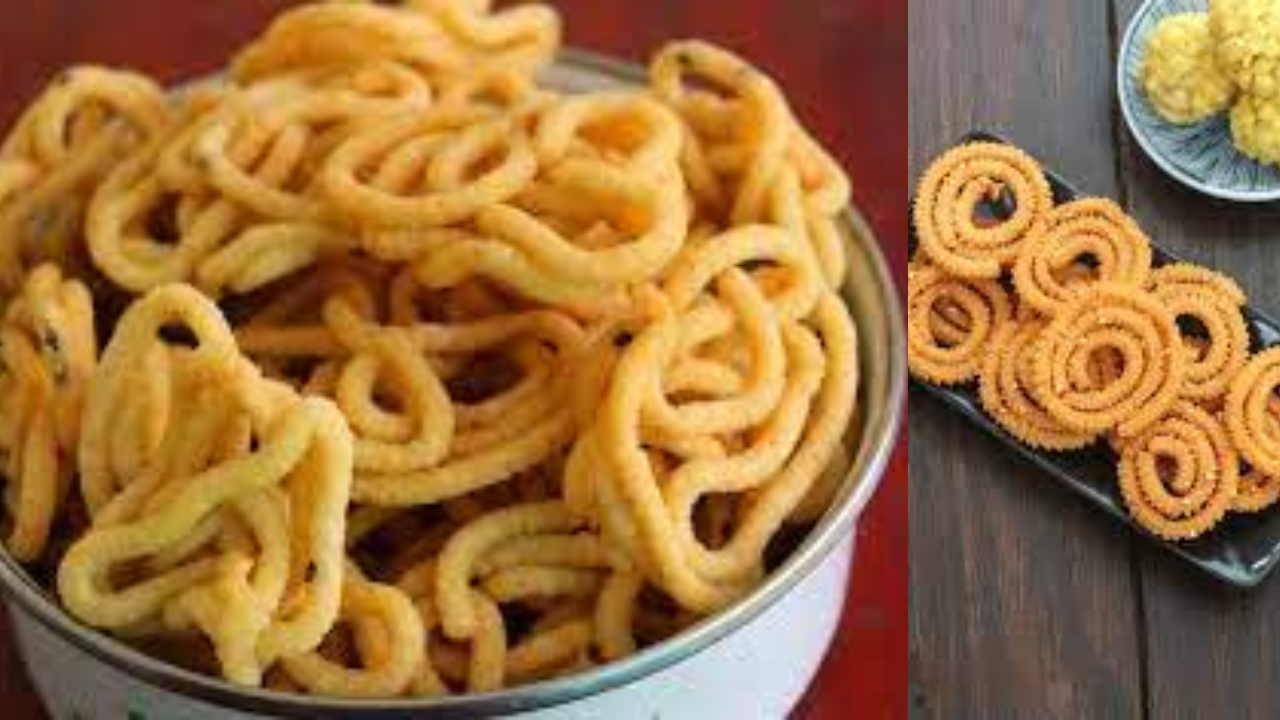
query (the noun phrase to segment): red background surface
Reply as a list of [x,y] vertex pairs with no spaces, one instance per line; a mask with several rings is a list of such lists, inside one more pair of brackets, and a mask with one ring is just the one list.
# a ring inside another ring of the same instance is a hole
[[[853,180],[855,201],[870,220],[900,279],[906,274],[907,98],[906,1],[886,0],[554,0],[566,15],[569,43],[640,60],[667,39],[697,36],[725,45],[750,57],[782,83],[798,115],[843,163]],[[88,62],[131,66],[173,81],[210,71],[278,9],[290,3],[273,0],[199,1],[195,0],[0,0],[0,122],[6,123],[55,71],[69,63]],[[903,438],[884,483],[861,522],[852,591],[835,648],[795,717],[805,720],[906,717],[907,665],[907,495],[905,442]],[[4,632],[0,634],[0,707],[8,719],[43,717]]]

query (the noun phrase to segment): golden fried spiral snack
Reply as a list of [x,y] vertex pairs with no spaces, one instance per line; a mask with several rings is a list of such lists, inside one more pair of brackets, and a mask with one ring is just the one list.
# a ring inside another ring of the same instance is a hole
[[1223,413],[1228,429],[1239,453],[1254,471],[1270,476],[1280,475],[1280,432],[1277,432],[1275,408],[1272,401],[1280,384],[1280,349],[1269,349],[1254,355],[1230,383]]
[[[1011,322],[1012,306],[1006,292],[999,283],[988,280],[969,280],[951,277],[936,267],[919,266],[909,270],[907,302],[908,342],[908,361],[912,374],[933,382],[952,384],[968,382],[978,375],[981,369],[987,345],[1003,326]],[[944,310],[957,318],[963,317],[965,326],[952,322],[942,337],[934,333],[935,319]]]
[[[1053,418],[1076,432],[1099,433],[1114,429],[1122,437],[1132,437],[1162,417],[1173,404],[1185,378],[1186,356],[1180,351],[1181,339],[1172,314],[1153,298],[1132,287],[1110,283],[1100,283],[1080,292],[1072,303],[1061,310],[1046,327],[1036,347],[1031,392]],[[1085,373],[1081,368],[1072,374],[1071,367],[1083,368],[1097,353],[1116,352],[1122,360],[1120,376],[1100,386],[1080,384]]]
[[[1019,250],[1012,275],[1020,298],[1041,314],[1052,316],[1092,282],[1105,282],[1140,287],[1146,285],[1152,259],[1149,241],[1135,222],[1109,199],[1089,198],[1060,205],[1046,216],[1044,225],[1029,237]],[[1084,258],[1091,261],[1090,280],[1082,280],[1078,271]]]
[[90,294],[81,282],[63,279],[58,267],[44,263],[29,274],[20,294],[7,309],[0,330],[0,392],[6,403],[0,418],[0,452],[5,459],[4,475],[10,480],[5,496],[14,524],[5,546],[19,560],[32,563],[43,555],[53,525],[59,515],[72,482],[85,390],[98,360],[94,312]]
[[1221,421],[1206,411],[1186,401],[1182,401],[1169,410],[1161,419],[1122,445],[1118,471],[1122,495],[1131,514],[1143,527],[1162,538],[1180,540],[1196,537],[1211,529],[1230,509],[1235,496],[1239,474],[1239,458]]
[[[980,396],[983,407],[1003,428],[1020,441],[1032,447],[1056,451],[1079,449],[1092,443],[1096,437],[1094,433],[1074,431],[1055,419],[1040,404],[1029,388],[1034,384],[1033,371],[1036,344],[1048,322],[1036,319],[1009,323],[997,332],[986,352],[981,371]],[[1090,378],[1101,381],[1111,378]]]
[[[972,142],[949,151],[932,164],[919,183],[913,210],[913,221],[920,240],[920,251],[930,261],[949,273],[962,277],[997,279],[1003,270],[1013,265],[1021,249],[1029,239],[1043,230],[1053,203],[1048,183],[1036,162],[1024,153],[1008,145]],[[989,225],[978,221],[975,216],[982,204],[998,202],[1006,192],[1011,194],[1016,207],[1008,218]]]
[[[951,206],[940,214],[937,199],[916,205],[921,250],[908,266],[908,363],[914,377],[936,384],[963,382],[974,372],[966,358],[981,366],[979,396],[986,413],[1019,442],[1040,451],[1080,450],[1102,436],[1118,457],[1122,494],[1134,521],[1166,541],[1195,539],[1215,526],[1227,512],[1254,513],[1272,506],[1280,495],[1280,351],[1268,348],[1252,356],[1245,294],[1232,279],[1194,264],[1174,262],[1155,268],[1151,244],[1138,225],[1110,200],[1086,199],[1066,203],[1037,218],[1008,205],[1027,204],[991,178],[947,180],[952,167],[980,154],[967,145],[937,160],[920,187],[950,187]],[[613,478],[596,470],[598,452],[588,435],[576,444],[566,470],[565,497],[576,513],[605,521]],[[967,222],[989,232],[987,251],[1018,244],[1013,265],[989,257],[965,256],[935,241],[932,253],[926,243],[941,236],[956,239]],[[690,363],[678,377],[683,387],[741,389],[741,378]],[[714,544],[723,540],[726,513],[742,514],[731,495],[720,508],[705,503],[694,527]],[[638,525],[600,521],[606,537],[635,554]],[[982,266],[989,272],[985,294],[971,277]],[[708,118],[728,111],[710,104],[697,110]],[[665,491],[671,478],[669,469],[655,473]],[[728,456],[742,447],[720,447]]]
[[1162,267],[1151,274],[1150,283],[1152,294],[1180,320],[1184,318],[1197,321],[1204,334],[1191,336],[1203,341],[1186,345],[1191,355],[1187,364],[1185,385],[1181,394],[1192,399],[1213,399],[1224,395],[1229,383],[1244,366],[1248,358],[1250,338],[1242,312],[1245,299],[1243,293],[1232,280],[1211,271],[1184,264],[1175,264]]
[[1172,263],[1155,269],[1149,275],[1149,287],[1154,290],[1164,287],[1180,287],[1190,289],[1196,289],[1219,296],[1236,307],[1242,308],[1248,303],[1244,292],[1234,280],[1227,276],[1209,269],[1188,263]]

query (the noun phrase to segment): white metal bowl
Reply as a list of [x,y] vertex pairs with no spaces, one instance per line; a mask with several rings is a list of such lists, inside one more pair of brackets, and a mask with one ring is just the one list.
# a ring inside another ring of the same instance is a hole
[[[861,351],[858,432],[849,434],[852,463],[834,504],[788,559],[750,596],[671,639],[617,662],[574,676],[493,693],[429,699],[343,700],[243,688],[160,661],[74,620],[16,561],[0,551],[0,580],[22,658],[47,709],[58,720],[265,718],[636,718],[730,718],[746,720],[782,718],[799,699],[818,668],[838,625],[853,557],[855,522],[882,477],[896,438],[905,391],[905,342],[893,280],[870,230],[857,212],[850,208],[842,220],[852,269],[843,293],[858,327]],[[549,74],[547,82],[568,91],[641,83],[644,71],[635,66],[579,51],[567,51]]]

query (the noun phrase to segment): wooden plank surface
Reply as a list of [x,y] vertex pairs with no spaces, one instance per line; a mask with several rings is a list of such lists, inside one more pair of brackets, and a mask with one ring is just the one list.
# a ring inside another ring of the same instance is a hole
[[[567,13],[570,43],[641,59],[666,39],[697,36],[721,42],[747,54],[777,76],[816,135],[829,145],[854,178],[856,200],[872,223],[900,276],[905,269],[907,172],[901,153],[906,144],[906,3],[895,0],[658,0],[642,3],[613,0],[561,0],[555,3]],[[279,8],[291,3],[280,0],[239,0],[213,3],[196,0],[0,0],[0,123],[6,123],[49,77],[67,64],[86,61],[131,66],[173,81],[210,71]],[[905,440],[887,478],[861,523],[853,589],[836,646],[819,679],[796,716],[810,720],[847,717],[898,718],[905,714],[907,623],[906,613],[907,519]],[[0,631],[0,715],[17,720],[42,716],[5,635]]]
[[[912,718],[1136,718],[1143,712],[1139,607],[1130,563],[1131,541],[1126,532],[986,437],[960,417],[918,391],[910,394],[909,437],[911,543],[910,552],[910,706]],[[914,4],[909,21],[911,175],[915,179],[931,159],[969,129],[987,129],[1002,133],[1096,193],[1115,195],[1118,188],[1110,109],[1111,40],[1106,1],[952,0]]]
[[[1213,585],[1151,547],[1143,547],[1138,557],[1141,574],[1141,597],[1144,605],[1150,718],[1280,718],[1280,699],[1271,680],[1280,669],[1280,612],[1280,584],[1272,577],[1255,591],[1240,591]],[[1152,164],[1119,120],[1120,168],[1129,209],[1155,241],[1194,261],[1236,277],[1256,307],[1273,316],[1280,315],[1280,263],[1276,262],[1280,239],[1280,207],[1243,205],[1212,200],[1180,185]],[[1113,0],[1116,27],[1122,31],[1141,3],[1137,0]]]

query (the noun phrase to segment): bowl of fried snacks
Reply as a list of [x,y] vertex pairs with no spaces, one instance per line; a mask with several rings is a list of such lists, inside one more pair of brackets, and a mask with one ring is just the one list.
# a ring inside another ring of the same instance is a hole
[[904,400],[906,348],[893,283],[838,165],[796,119],[777,84],[740,57],[700,41],[669,43],[643,68],[560,47],[561,18],[546,6],[424,0],[398,5],[319,2],[283,12],[213,77],[169,90],[134,72],[88,65],[66,70],[33,99],[0,146],[0,474],[5,480],[0,578],[23,658],[51,715],[59,717],[531,717],[782,716],[799,698],[832,638],[846,591],[856,519],[885,470]]
[[1241,202],[1267,202],[1280,200],[1280,0],[1148,0],[1134,13],[1122,41],[1117,73],[1117,87],[1121,110],[1133,137],[1155,164],[1177,181],[1210,196]]

